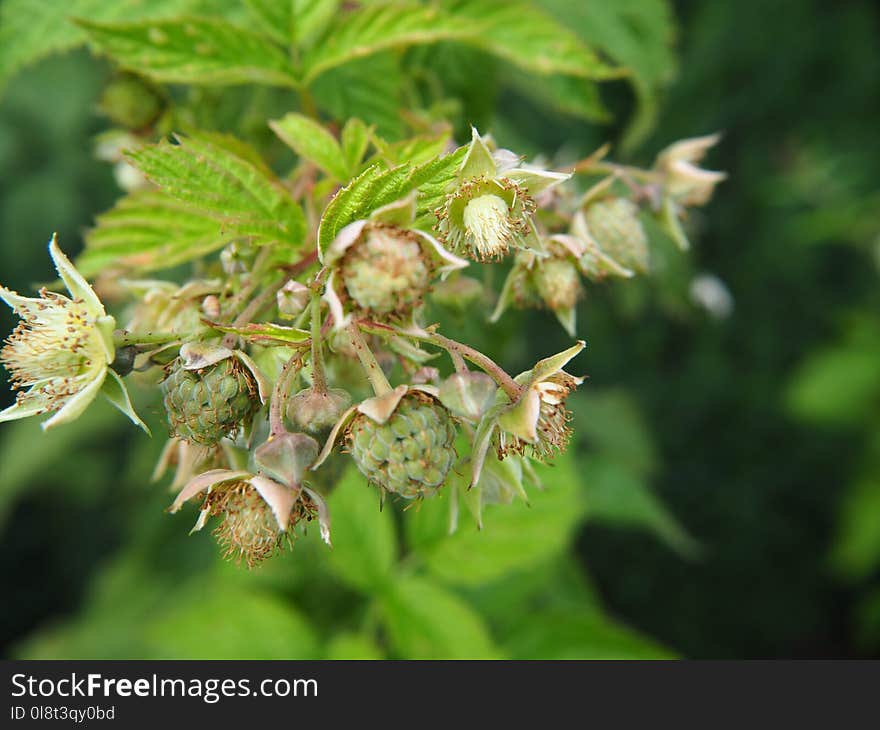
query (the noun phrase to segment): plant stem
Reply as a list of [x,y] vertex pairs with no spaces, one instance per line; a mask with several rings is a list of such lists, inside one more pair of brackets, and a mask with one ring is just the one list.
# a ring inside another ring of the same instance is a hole
[[508,396],[514,403],[521,396],[523,389],[505,370],[487,356],[468,346],[436,333],[432,332],[422,332],[402,330],[395,327],[365,320],[359,324],[381,335],[395,334],[429,343],[446,350],[455,363],[457,357],[474,363],[490,376]]
[[310,299],[311,335],[311,350],[312,382],[313,390],[326,393],[327,389],[322,357],[323,344],[321,336],[322,325],[321,316],[321,300],[319,292],[313,291]]
[[283,414],[286,401],[286,388],[291,378],[301,366],[301,354],[297,351],[288,361],[281,370],[272,393],[269,413],[270,431],[270,438],[280,435],[286,431]]
[[307,116],[315,120],[319,120],[319,117],[316,105],[313,97],[311,93],[307,88],[301,87],[299,90],[299,97],[301,105],[301,111]]
[[[239,327],[250,322],[261,311],[273,301],[277,292],[286,282],[286,277],[282,277],[276,279],[264,290],[249,303],[235,319],[232,324],[233,327]],[[234,333],[229,333],[222,339],[222,346],[230,348],[234,346],[237,335]]]
[[142,345],[163,344],[183,339],[185,336],[178,333],[157,333],[152,332],[134,333],[118,330],[113,335],[115,347],[120,347]]
[[469,371],[463,357],[459,352],[452,350],[447,350],[448,353],[453,363],[456,373],[467,373]]
[[370,382],[376,396],[388,394],[392,389],[374,355],[365,341],[357,323],[353,322],[346,327],[361,364]]
[[487,356],[468,346],[436,333],[432,333],[425,337],[418,338],[443,348],[451,354],[455,353],[478,366],[494,379],[513,402],[517,401],[522,393],[522,387],[502,368]]

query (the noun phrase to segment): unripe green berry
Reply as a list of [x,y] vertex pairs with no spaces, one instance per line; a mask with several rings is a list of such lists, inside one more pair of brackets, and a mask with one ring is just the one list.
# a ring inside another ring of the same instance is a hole
[[585,217],[590,234],[605,254],[609,256],[621,265],[634,271],[643,272],[647,271],[649,264],[649,254],[647,237],[641,222],[638,217],[638,206],[630,200],[623,198],[609,198],[592,203],[585,211]]
[[163,383],[164,402],[172,434],[182,439],[206,445],[215,444],[232,432],[259,407],[256,384],[252,375],[235,357],[229,357],[200,370],[185,370],[178,359],[173,363],[168,376]]
[[402,399],[393,413],[384,424],[379,424],[360,412],[353,421],[348,434],[351,453],[359,469],[372,482],[384,489],[407,499],[429,496],[441,487],[455,462],[456,454],[454,447],[455,425],[447,410],[431,396],[411,391]]
[[302,496],[295,504],[291,512],[287,529],[280,529],[278,521],[271,508],[255,488],[246,482],[235,482],[208,493],[203,508],[215,516],[222,516],[223,520],[213,532],[224,551],[224,557],[244,562],[250,568],[275,554],[289,538],[288,530],[302,520],[312,520],[317,509],[308,496]]
[[370,225],[364,229],[363,236],[348,249],[342,263],[342,277],[347,293],[359,308],[366,312],[384,315],[392,313],[405,314],[419,304],[428,289],[430,281],[430,267],[416,238],[405,230],[393,226],[381,225]]
[[554,311],[571,308],[575,306],[582,292],[579,274],[576,267],[572,261],[566,258],[550,258],[538,262],[533,275],[534,283],[538,293],[548,308]]

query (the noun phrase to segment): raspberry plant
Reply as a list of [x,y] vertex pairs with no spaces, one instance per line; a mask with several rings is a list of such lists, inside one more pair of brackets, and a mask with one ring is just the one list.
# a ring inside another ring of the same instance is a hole
[[[70,297],[45,289],[34,299],[1,288],[0,295],[23,320],[0,354],[19,396],[0,421],[47,414],[45,429],[74,421],[101,392],[144,431],[124,381],[161,395],[169,436],[158,471],[175,466],[173,513],[198,500],[197,531],[212,520],[224,553],[252,566],[275,554],[312,521],[330,545],[332,516],[326,502],[350,459],[376,493],[377,510],[387,496],[412,504],[448,493],[450,529],[456,529],[461,505],[479,524],[485,504],[508,503],[541,486],[533,463],[550,462],[567,448],[572,433],[566,399],[585,379],[565,370],[586,345],[577,336],[576,307],[588,287],[651,272],[651,249],[646,222],[688,248],[683,223],[689,208],[705,204],[724,175],[698,166],[717,136],[696,137],[669,145],[647,169],[611,162],[607,145],[582,160],[532,161],[471,126],[464,107],[464,140],[443,105],[425,103],[416,84],[409,107],[382,90],[382,65],[390,60],[422,69],[415,51],[430,53],[438,42],[471,48],[510,66],[585,118],[599,114],[594,85],[625,73],[531,4],[456,0],[426,3],[246,3],[193,3],[186,14],[142,9],[144,18],[79,17],[71,27],[119,69],[98,104],[113,126],[100,140],[98,153],[113,163],[125,195],[85,235],[85,248],[74,266],[53,237],[49,252]],[[559,354],[534,353],[535,366],[513,375],[477,342],[460,342],[431,319],[430,313],[451,304],[471,309],[491,327],[511,308],[541,308],[557,319],[573,342]],[[213,87],[263,88],[270,103],[251,105],[230,134],[222,123],[222,99],[207,92]],[[373,107],[351,99],[365,73]]]

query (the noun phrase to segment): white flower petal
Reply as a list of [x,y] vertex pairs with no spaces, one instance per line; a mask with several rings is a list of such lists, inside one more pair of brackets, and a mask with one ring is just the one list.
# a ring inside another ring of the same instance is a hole
[[73,298],[82,300],[95,318],[101,317],[106,315],[103,305],[91,287],[82,275],[78,272],[70,261],[60,249],[57,243],[57,234],[53,233],[49,246],[50,255],[59,274]]
[[30,404],[23,405],[22,403],[17,402],[0,412],[0,422],[5,422],[29,417],[43,413],[45,409],[45,405],[40,403],[37,399],[33,399]]
[[96,377],[67,401],[53,416],[42,423],[43,430],[47,430],[56,426],[75,420],[88,406],[94,399],[101,388],[107,373],[107,369],[103,369]]

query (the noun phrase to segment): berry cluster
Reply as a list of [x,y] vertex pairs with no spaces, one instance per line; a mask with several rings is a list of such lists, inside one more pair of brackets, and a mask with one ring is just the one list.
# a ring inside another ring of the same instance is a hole
[[[496,321],[507,307],[542,307],[552,311],[570,334],[575,335],[575,311],[586,281],[635,276],[650,269],[650,249],[642,218],[651,215],[685,246],[680,220],[689,206],[705,203],[722,175],[696,167],[715,137],[684,141],[665,150],[650,171],[617,165],[596,154],[564,173],[534,167],[475,131],[469,144],[416,166],[370,166],[352,185],[341,187],[305,164],[287,191],[313,213],[313,226],[297,249],[255,241],[260,232],[239,237],[186,283],[128,279],[116,284],[132,301],[125,329],[117,329],[92,288],[52,242],[51,254],[72,298],[46,293],[32,300],[0,288],[0,294],[24,319],[0,355],[21,391],[17,403],[0,414],[0,421],[52,412],[48,427],[75,418],[100,391],[140,426],[121,377],[127,374],[161,390],[170,438],[156,474],[175,468],[173,512],[192,499],[202,503],[196,530],[213,518],[223,552],[252,566],[276,553],[304,524],[317,521],[324,541],[330,542],[330,519],[324,496],[340,472],[333,465],[348,457],[379,493],[410,501],[430,498],[443,489],[465,494],[476,506],[523,493],[522,478],[535,482],[531,461],[547,461],[566,448],[571,434],[566,400],[583,380],[562,369],[585,347],[581,341],[514,377],[476,348],[449,338],[424,319],[430,299],[462,306],[492,296],[462,269],[498,261],[509,269],[491,319]],[[569,181],[576,172],[602,177],[587,193],[577,194]],[[448,356],[448,376],[431,361],[441,352]],[[399,199],[381,197],[395,184],[403,185]],[[514,464],[499,483],[500,463]],[[376,174],[377,182],[368,188],[362,176]]]

